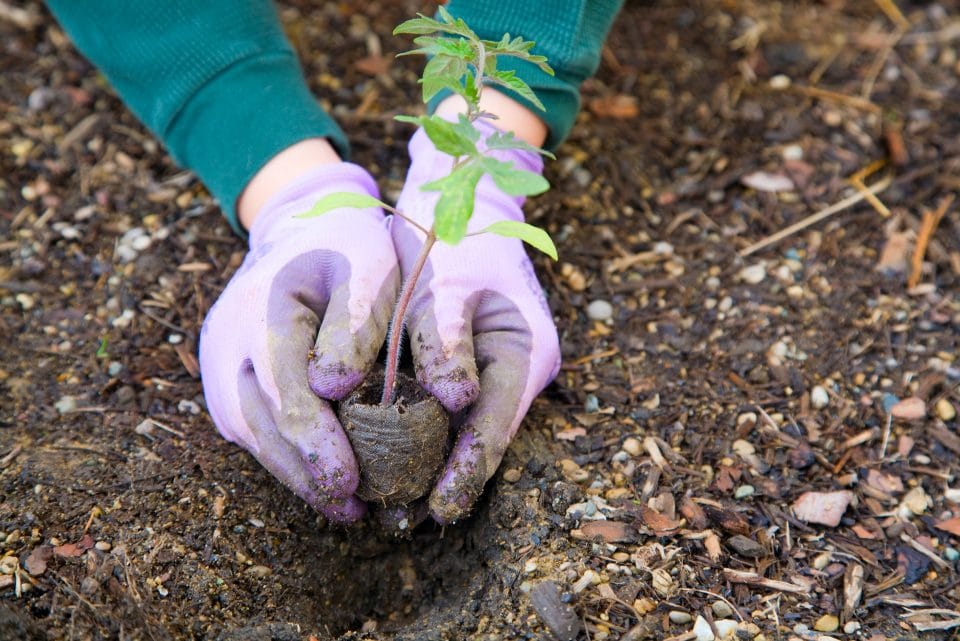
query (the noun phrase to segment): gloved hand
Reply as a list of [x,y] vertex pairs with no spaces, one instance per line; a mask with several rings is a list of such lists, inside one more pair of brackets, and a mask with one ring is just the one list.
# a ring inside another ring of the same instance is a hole
[[[544,295],[520,240],[486,234],[465,238],[455,247],[442,242],[435,243],[408,308],[407,327],[418,382],[452,413],[469,407],[449,459],[429,499],[430,514],[440,523],[450,523],[466,515],[495,471],[535,396],[557,375],[560,363],[558,336]],[[396,209],[428,229],[439,193],[420,190],[422,185],[447,175],[455,159],[436,149],[423,131],[417,131],[409,144],[411,166]],[[476,189],[476,206],[467,232],[477,231],[497,220],[523,220],[522,198],[507,196],[485,175]],[[391,230],[404,277],[408,273],[419,252],[424,234],[396,216]],[[538,154],[517,150],[488,152],[503,161],[513,161],[515,168],[542,172],[542,162]],[[496,129],[478,121],[483,140]]]
[[343,522],[359,519],[366,505],[354,495],[360,478],[351,445],[327,401],[341,399],[359,384],[374,363],[385,336],[399,284],[399,270],[388,227],[380,209],[341,209],[310,220],[293,217],[307,211],[324,195],[338,191],[378,195],[374,180],[365,170],[351,163],[336,163],[315,168],[276,195],[262,209],[250,229],[249,253],[205,319],[200,338],[200,363],[206,403],[220,434],[251,452],[263,466],[309,504],[333,520]]

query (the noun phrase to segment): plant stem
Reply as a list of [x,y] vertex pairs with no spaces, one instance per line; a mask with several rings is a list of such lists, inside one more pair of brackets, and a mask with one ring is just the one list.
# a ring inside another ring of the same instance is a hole
[[437,238],[432,226],[427,232],[424,242],[413,266],[403,286],[391,321],[383,391],[381,399],[381,406],[388,407],[393,401],[396,383],[396,378],[400,357],[400,342],[403,331],[404,318],[418,280],[422,272],[429,254]]

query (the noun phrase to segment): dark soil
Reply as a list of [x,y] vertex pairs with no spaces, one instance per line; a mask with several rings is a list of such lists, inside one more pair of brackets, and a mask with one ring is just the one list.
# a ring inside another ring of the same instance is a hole
[[[535,258],[562,336],[564,370],[535,404],[473,517],[447,529],[424,523],[404,542],[379,537],[370,522],[346,531],[330,527],[239,449],[221,440],[205,414],[194,354],[201,319],[242,259],[245,245],[231,235],[214,202],[192,175],[177,168],[36,2],[0,2],[0,533],[0,629],[28,635],[31,621],[50,639],[525,639],[567,634],[573,608],[578,639],[693,639],[694,621],[741,621],[737,638],[946,638],[958,620],[960,401],[960,222],[954,203],[933,232],[914,288],[905,285],[923,218],[960,189],[960,73],[955,4],[898,2],[910,24],[903,30],[869,0],[630,2],[616,23],[598,76],[583,87],[585,109],[547,174],[555,189],[527,205],[528,217],[556,238],[562,263]],[[389,199],[403,186],[408,129],[391,116],[418,109],[417,60],[391,58],[410,44],[389,35],[393,25],[424,7],[410,2],[294,3],[280,10],[314,90],[350,133],[357,162],[371,169]],[[863,200],[746,257],[745,248],[855,193],[848,178],[893,151],[894,160],[865,179],[891,182],[879,197],[889,214]],[[843,490],[850,504],[834,526],[801,519],[797,499]],[[791,188],[778,193],[751,188],[786,181]],[[598,299],[613,306],[608,320],[591,306]]]
[[338,415],[353,448],[361,473],[357,494],[362,500],[388,507],[405,506],[429,493],[437,479],[446,454],[449,431],[449,417],[437,399],[424,392],[413,378],[398,371],[396,399],[389,407],[380,406],[384,375],[371,376],[341,404]]

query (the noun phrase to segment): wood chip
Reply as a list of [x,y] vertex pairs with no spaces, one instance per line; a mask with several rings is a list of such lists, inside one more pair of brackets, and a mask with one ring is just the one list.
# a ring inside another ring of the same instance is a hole
[[680,527],[680,523],[647,506],[640,506],[639,510],[641,518],[645,526],[649,528],[659,535],[663,535],[675,531]]
[[200,368],[198,360],[194,353],[192,345],[187,342],[182,342],[175,345],[174,348],[182,364],[191,377],[195,379],[199,378],[200,374]]
[[949,533],[960,538],[960,516],[947,519],[936,522],[935,528]]
[[807,594],[811,591],[811,586],[804,586],[777,580],[768,579],[755,573],[736,570],[729,568],[724,568],[723,572],[725,579],[733,583],[737,583],[766,588],[772,590],[797,594]]
[[571,536],[581,540],[592,540],[599,538],[608,543],[629,542],[637,541],[637,532],[634,527],[626,523],[614,521],[598,521],[585,522],[581,528],[571,531]]
[[86,551],[94,546],[93,538],[87,533],[77,543],[70,543],[54,547],[52,551],[53,555],[65,558],[72,558],[81,556]]
[[581,629],[581,623],[574,609],[561,601],[559,589],[554,581],[546,580],[534,585],[530,592],[531,603],[534,609],[557,641],[573,641],[579,636]]
[[588,106],[591,112],[601,118],[628,119],[636,117],[639,113],[638,102],[636,96],[620,94],[612,96],[595,98],[590,101]]
[[799,520],[809,523],[815,523],[835,527],[839,524],[846,509],[853,498],[852,492],[844,490],[833,492],[805,492],[794,502],[792,507],[795,515]]

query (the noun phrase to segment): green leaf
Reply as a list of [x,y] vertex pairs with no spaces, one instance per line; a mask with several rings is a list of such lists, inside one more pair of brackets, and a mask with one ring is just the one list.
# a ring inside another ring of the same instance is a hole
[[107,338],[102,338],[99,346],[95,353],[95,358],[101,359],[109,357],[109,354],[107,350]]
[[496,222],[483,229],[480,233],[493,233],[505,237],[518,238],[545,254],[554,260],[558,260],[558,253],[555,245],[545,230],[524,222],[506,220]]
[[419,48],[397,54],[397,57],[419,54],[430,56],[441,54],[459,58],[471,64],[476,58],[477,50],[469,41],[460,37],[419,36],[413,40]]
[[459,126],[446,120],[438,115],[420,117],[420,123],[428,136],[438,150],[455,157],[467,155],[474,156],[479,153],[473,140],[462,132]]
[[516,149],[537,153],[552,159],[556,158],[554,154],[548,151],[530,144],[516,137],[513,132],[505,131],[503,132],[495,132],[488,137],[485,142],[486,147],[493,150]]
[[473,125],[468,117],[461,112],[458,116],[458,122],[454,125],[461,134],[475,144],[480,139],[480,131]]
[[421,189],[425,191],[439,191],[441,195],[437,202],[434,213],[434,230],[439,239],[452,245],[458,244],[466,232],[467,224],[474,210],[476,186],[484,172],[480,164],[475,162],[469,162],[459,167],[446,177],[423,185]]
[[467,74],[464,80],[463,91],[461,94],[474,110],[478,108],[480,93],[476,83],[475,77],[471,74]]
[[393,31],[393,35],[408,34],[416,35],[421,34],[425,35],[435,33],[444,29],[444,25],[434,19],[418,13],[418,17],[404,22],[397,26]]
[[429,60],[424,69],[423,76],[420,81],[422,85],[423,101],[427,102],[442,90],[448,88],[459,94],[464,96],[464,90],[460,80],[467,71],[467,63],[463,60],[455,57],[439,54]]
[[336,192],[325,196],[319,199],[309,211],[295,216],[295,218],[313,218],[327,213],[333,210],[341,208],[352,208],[389,207],[387,204],[369,195],[351,192]]
[[483,157],[482,164],[484,171],[490,174],[497,187],[510,196],[530,196],[543,193],[549,189],[549,182],[538,173],[520,169],[515,169],[512,162],[503,162],[490,157]]
[[441,4],[438,8],[438,13],[448,32],[463,36],[473,40],[480,40],[473,30],[469,28],[464,20],[460,18],[454,18],[447,8]]
[[493,41],[483,40],[481,41],[486,51],[493,54],[520,58],[537,66],[546,73],[552,76],[554,73],[553,69],[547,64],[547,59],[545,56],[529,53],[535,44],[533,41],[526,41],[519,37],[511,39],[510,35],[506,34],[500,41]]
[[511,89],[537,107],[542,111],[546,111],[545,107],[527,83],[517,77],[515,71],[511,70],[498,70],[488,77],[490,81]]

